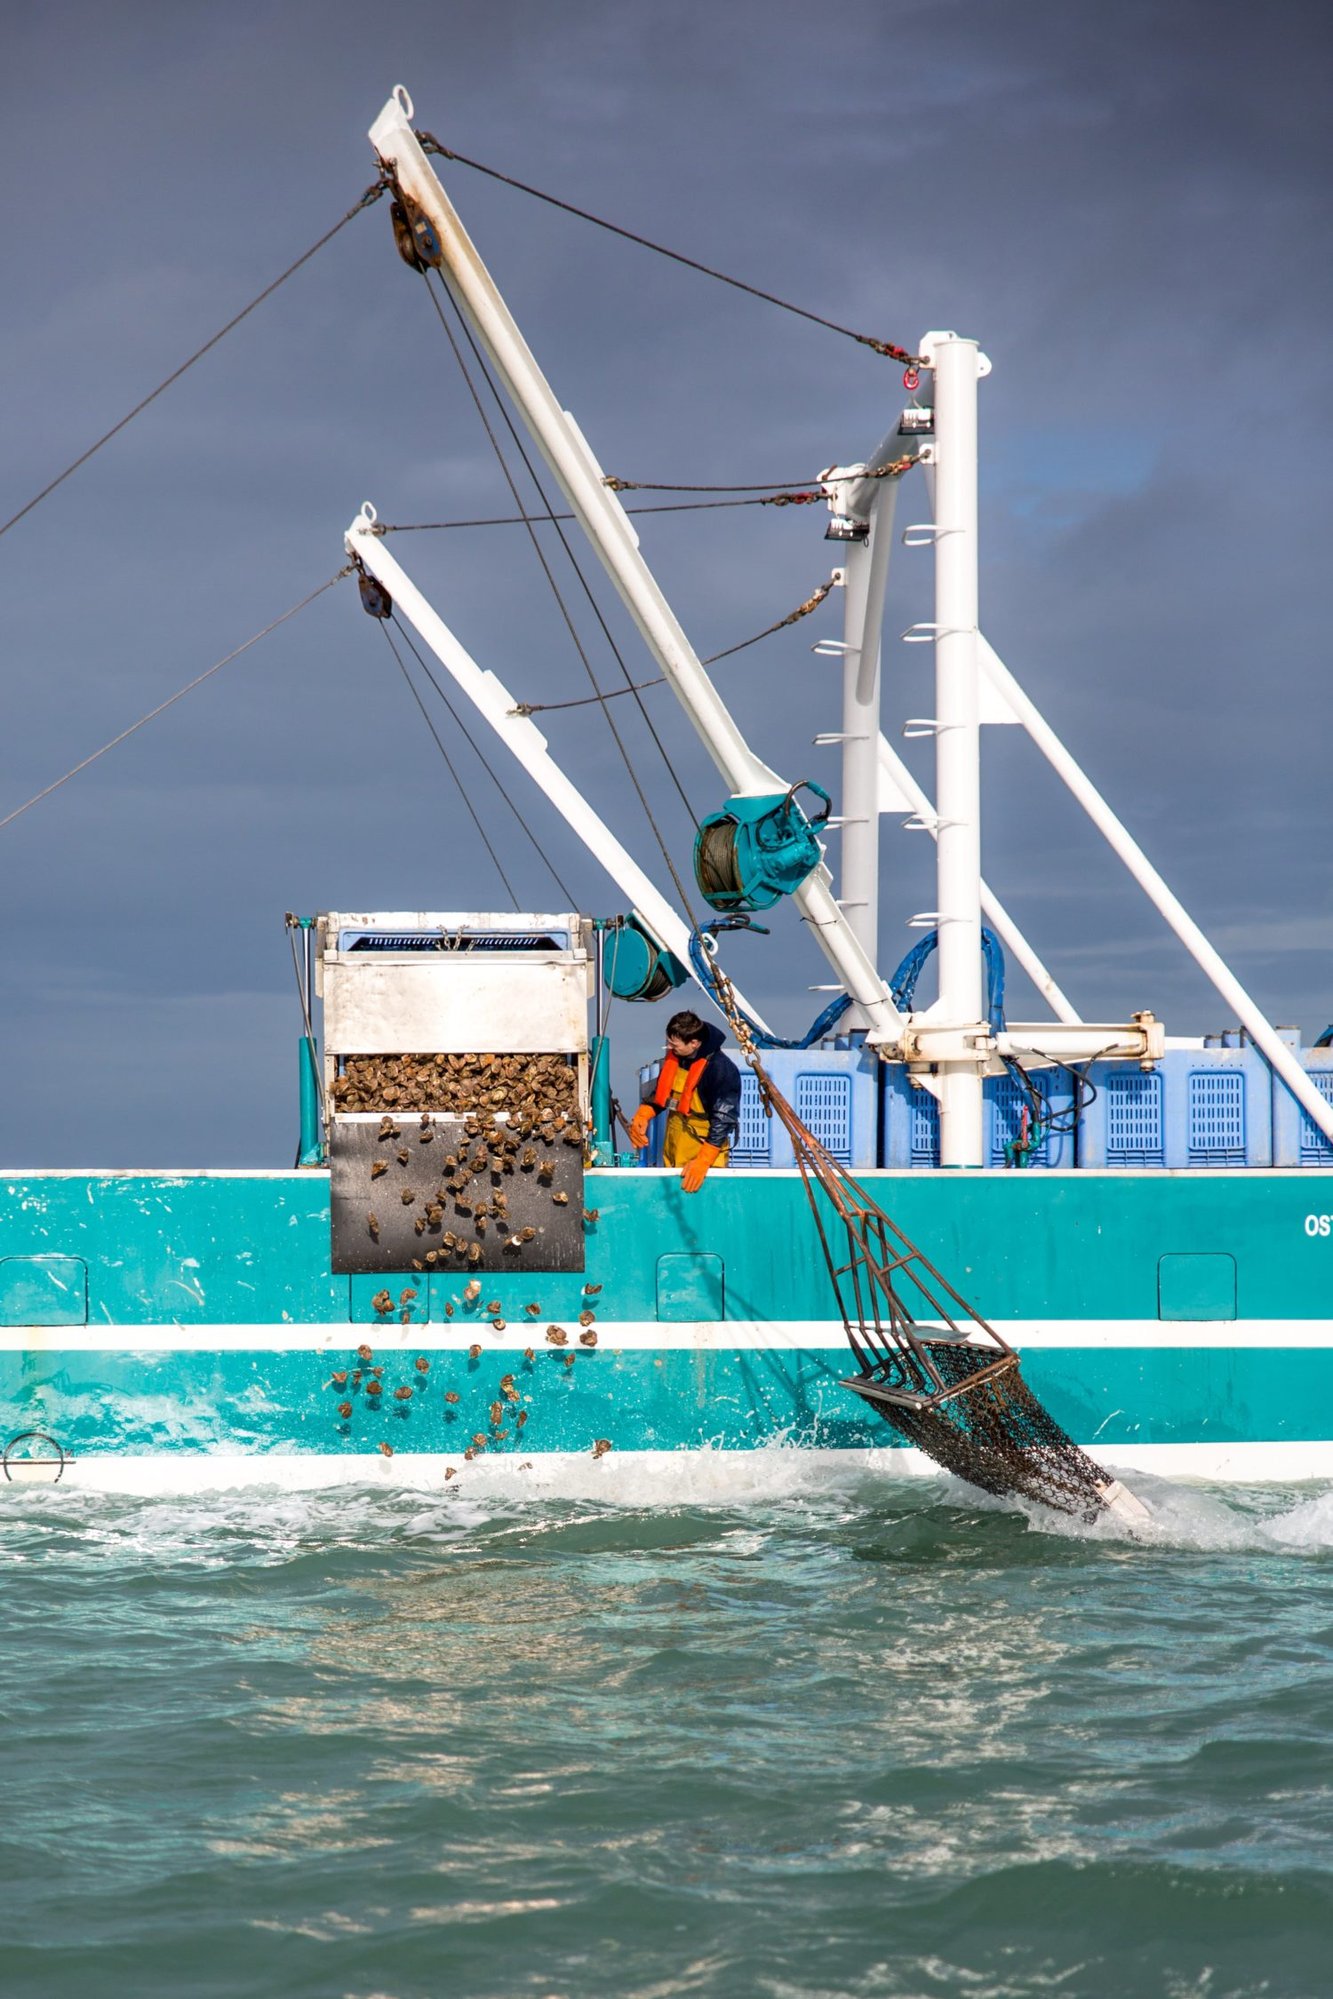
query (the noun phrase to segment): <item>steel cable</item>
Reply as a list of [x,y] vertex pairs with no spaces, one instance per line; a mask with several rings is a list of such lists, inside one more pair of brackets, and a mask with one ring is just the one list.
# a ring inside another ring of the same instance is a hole
[[0,820],[1,830],[180,700],[281,625],[288,621],[336,583],[354,572],[351,564],[345,566],[292,607],[126,728]]
[[[437,678],[403,622],[395,613],[392,621],[427,679],[499,794],[510,808],[524,833],[554,881],[568,908],[576,907],[574,897],[556,869],[548,854],[532,830],[517,803],[501,781],[475,738],[458,712],[441,682]],[[512,898],[513,893],[496,857],[491,854]],[[428,716],[427,725],[435,732]],[[487,839],[483,830],[482,839]],[[514,907],[519,906],[515,898]]]
[[156,387],[21,508],[0,526],[0,537],[5,534],[37,506],[190,369],[346,226],[354,217],[380,197],[388,183],[383,177],[368,189],[351,209],[275,279]]
[[879,354],[910,367],[922,364],[922,357],[897,344],[864,334],[712,267],[457,152],[444,145],[429,132],[417,131],[415,135],[425,151],[465,166],[495,180],[740,291],[868,347]]
[[[535,553],[590,682],[599,697],[601,693],[595,673],[529,515],[452,330],[426,273],[427,291],[515,503],[519,509]],[[687,914],[693,922],[688,897],[628,751],[609,711],[603,708],[611,734]],[[480,373],[496,404],[542,502],[545,519],[553,519],[552,508],[463,316],[454,305],[461,328],[471,347]],[[557,524],[556,532],[627,681],[632,686],[631,677],[562,529]],[[692,822],[697,818],[641,701],[639,705]]]

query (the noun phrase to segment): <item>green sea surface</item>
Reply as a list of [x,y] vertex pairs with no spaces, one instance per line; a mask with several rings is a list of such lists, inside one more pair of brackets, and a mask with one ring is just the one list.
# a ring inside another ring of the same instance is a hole
[[615,1505],[567,1491],[545,1470],[442,1497],[393,1485],[165,1498],[12,1487],[0,1493],[0,1991],[9,1999],[350,1995],[348,1999],[650,1999],[755,1994],[767,1999],[1109,1999],[1315,1999],[1333,1988],[1333,1491],[1176,1487],[1131,1473],[1156,1518],[1145,1541],[990,1504],[946,1479],[898,1480],[778,1452],[721,1455],[688,1507],[622,1479]]

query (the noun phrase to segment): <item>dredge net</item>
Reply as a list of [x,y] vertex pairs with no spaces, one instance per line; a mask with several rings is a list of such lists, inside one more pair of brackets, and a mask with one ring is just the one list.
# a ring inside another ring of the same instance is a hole
[[783,1124],[791,1140],[858,1372],[842,1383],[869,1403],[907,1441],[954,1475],[994,1495],[1026,1497],[1061,1512],[1092,1520],[1107,1508],[1141,1518],[1145,1510],[1068,1436],[1022,1379],[1018,1353],[973,1309],[884,1212],[861,1183],[828,1153],[767,1076],[743,1020],[733,1017],[733,1027],[757,1079],[765,1108]]

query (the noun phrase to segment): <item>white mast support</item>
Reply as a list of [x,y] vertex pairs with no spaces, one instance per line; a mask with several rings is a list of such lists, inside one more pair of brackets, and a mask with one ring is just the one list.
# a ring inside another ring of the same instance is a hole
[[[983,878],[980,883],[981,911],[1013,958],[1018,962],[1059,1020],[1073,1026],[1081,1023],[1081,1017],[1010,914]],[[929,797],[887,739],[881,733],[878,749],[882,786],[880,794],[880,813],[909,812],[921,829],[938,838],[937,814]]]
[[1011,707],[1031,737],[1118,856],[1244,1026],[1273,1069],[1324,1135],[1333,1141],[1333,1105],[1324,1099],[1307,1073],[1152,864],[986,640],[981,637],[979,649],[983,672]]
[[[375,532],[375,510],[366,505],[345,533],[346,552],[382,583],[393,600],[469,700],[627,898],[635,914],[650,933],[691,971],[689,927],[550,755],[546,740],[531,719],[517,712],[515,698],[494,673],[480,668],[384,545],[383,538]],[[766,1027],[761,1017],[737,989],[737,997],[748,1014]]]
[[[755,796],[788,788],[752,750],[709,679],[639,551],[637,534],[615,495],[604,485],[602,472],[573,418],[560,407],[420,146],[411,125],[412,106],[401,89],[392,96],[369,132],[377,153],[432,224],[442,245],[442,275],[514,402],[655,659],[733,794]],[[871,1023],[869,1038],[880,1045],[896,1045],[902,1022],[875,967],[834,899],[829,871],[821,863],[792,896],[847,993]]]
[[[879,846],[879,742],[881,699],[881,643],[885,593],[898,483],[894,478],[859,481],[865,492],[866,537],[847,544],[844,572],[844,610],[841,792],[838,809],[840,839],[839,903],[868,958],[878,964]],[[866,470],[876,469],[902,453],[896,428],[884,441]],[[847,515],[853,513],[854,503],[842,484],[842,468],[836,468],[825,480],[839,482],[829,503]]]
[[[984,1019],[981,946],[980,759],[978,663],[977,382],[989,366],[974,340],[938,331],[922,340],[921,351],[935,373],[933,458],[936,466],[935,596],[938,1003],[933,1015],[943,1025],[958,1026]],[[983,1164],[983,1066],[974,1056],[949,1061],[942,1070],[940,1165],[973,1168]]]

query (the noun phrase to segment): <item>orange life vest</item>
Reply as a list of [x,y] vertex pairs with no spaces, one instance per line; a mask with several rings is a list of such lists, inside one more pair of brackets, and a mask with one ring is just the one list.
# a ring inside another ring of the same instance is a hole
[[[683,1117],[689,1117],[693,1106],[693,1095],[709,1058],[700,1056],[691,1064],[685,1076],[678,1103],[672,1107]],[[668,1052],[664,1059],[652,1100],[659,1109],[669,1104],[676,1075],[681,1065],[674,1053]]]

